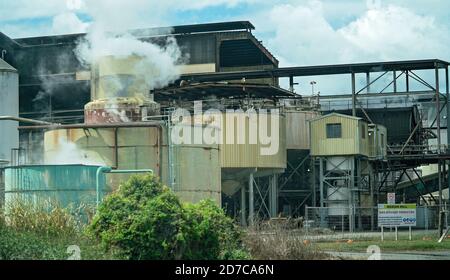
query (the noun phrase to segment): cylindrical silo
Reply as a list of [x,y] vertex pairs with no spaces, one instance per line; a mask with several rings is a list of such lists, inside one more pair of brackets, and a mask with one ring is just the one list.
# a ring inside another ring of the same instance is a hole
[[[155,174],[159,176],[164,184],[171,186],[183,201],[194,203],[204,199],[212,199],[220,205],[221,201],[221,174],[219,156],[219,148],[217,144],[171,144],[168,140],[167,126],[161,126],[133,127],[131,123],[129,127],[124,127],[82,128],[68,128],[51,130],[45,133],[44,141],[45,159],[46,164],[65,164],[79,162],[85,164],[106,165],[120,170],[141,169],[153,169]],[[116,189],[120,183],[126,180],[131,174],[106,174],[106,182],[112,189]],[[169,169],[173,170],[171,179]]]
[[[19,113],[18,75],[17,70],[0,58],[0,116],[9,116],[18,117]],[[18,148],[19,143],[18,124],[16,121],[0,121],[0,161],[11,161],[11,149]]]

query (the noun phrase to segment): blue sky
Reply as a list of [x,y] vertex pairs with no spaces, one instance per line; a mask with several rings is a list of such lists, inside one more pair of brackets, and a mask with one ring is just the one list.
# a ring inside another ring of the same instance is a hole
[[437,58],[450,60],[450,1],[444,0],[276,0],[169,0],[162,1],[142,0],[0,0],[0,31],[13,38],[67,33],[86,32],[93,21],[111,29],[138,28],[236,20],[251,20],[256,27],[255,34],[272,53],[280,60],[281,66],[326,64],[391,60]]

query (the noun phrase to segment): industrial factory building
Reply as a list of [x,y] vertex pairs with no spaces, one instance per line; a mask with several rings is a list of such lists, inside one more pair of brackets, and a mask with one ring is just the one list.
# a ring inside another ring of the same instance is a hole
[[[308,206],[318,210],[320,223],[328,223],[339,218],[348,230],[375,228],[376,218],[374,211],[367,210],[385,202],[387,193],[396,193],[398,202],[412,202],[421,205],[445,205],[449,198],[444,194],[450,183],[448,178],[450,154],[448,143],[447,125],[450,120],[448,69],[449,63],[438,59],[279,68],[278,61],[252,33],[254,26],[249,22],[227,22],[130,31],[139,40],[163,46],[168,38],[174,38],[187,60],[177,66],[180,73],[179,78],[164,87],[146,88],[141,85],[153,71],[135,71],[141,60],[139,56],[118,57],[106,55],[87,66],[76,58],[75,47],[86,34],[80,34],[14,39],[0,33],[0,188],[3,205],[17,198],[36,200],[52,197],[64,205],[74,203],[94,203],[113,190],[132,173],[151,170],[184,201],[197,202],[203,199],[211,199],[226,209],[227,213],[245,225],[253,224],[255,220],[283,217],[308,217]],[[341,95],[308,95],[294,92],[296,77],[309,77],[343,75],[351,78],[352,91]],[[385,81],[388,73],[393,77],[381,92],[372,91],[374,82]],[[436,79],[434,84],[427,83],[417,72],[430,71]],[[280,88],[280,78],[289,79],[289,89]],[[205,135],[215,135],[219,141],[205,142]],[[426,89],[417,91],[411,86],[412,82],[423,85]],[[113,83],[121,80],[127,86],[120,89]],[[174,134],[186,141],[174,142]],[[362,76],[365,82],[363,88],[359,87]],[[319,209],[328,209],[324,217]],[[185,114],[178,115],[180,107]]]

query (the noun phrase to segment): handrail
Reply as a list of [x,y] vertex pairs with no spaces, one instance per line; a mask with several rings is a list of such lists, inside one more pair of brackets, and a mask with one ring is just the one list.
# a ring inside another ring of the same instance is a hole
[[155,172],[151,169],[145,169],[125,170],[113,170],[112,167],[106,166],[102,166],[97,169],[96,176],[96,204],[97,208],[98,208],[100,201],[100,175],[104,173],[119,173],[123,174],[128,173],[151,173]]

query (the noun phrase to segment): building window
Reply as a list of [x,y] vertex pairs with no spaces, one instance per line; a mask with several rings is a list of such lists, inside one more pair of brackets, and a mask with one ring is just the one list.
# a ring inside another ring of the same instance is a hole
[[384,144],[385,141],[384,134],[381,134],[381,143],[382,149],[384,147],[385,143]]
[[366,128],[365,124],[362,124],[361,129],[361,138],[364,139],[366,138]]
[[326,130],[327,138],[340,138],[342,137],[342,133],[341,124],[339,123],[335,123],[331,124],[327,124],[326,126]]

